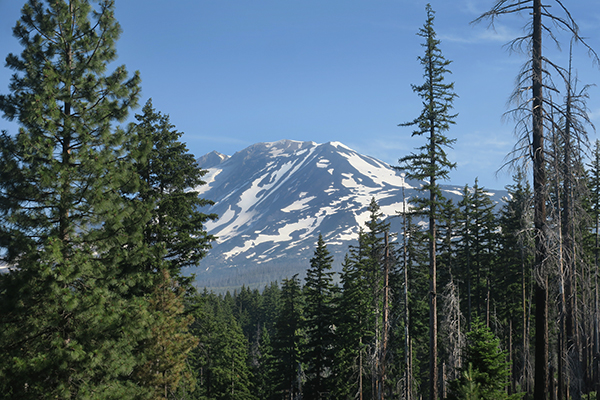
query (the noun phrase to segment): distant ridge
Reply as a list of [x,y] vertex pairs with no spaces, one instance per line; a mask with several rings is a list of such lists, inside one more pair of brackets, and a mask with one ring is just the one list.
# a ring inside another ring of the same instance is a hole
[[[199,267],[188,271],[196,274],[197,284],[218,290],[231,289],[245,285],[251,287],[262,287],[269,282],[298,274],[303,277],[313,253],[319,233],[323,234],[329,250],[334,256],[334,267],[338,270],[349,245],[356,243],[359,229],[368,218],[367,208],[372,198],[376,199],[385,217],[389,217],[395,232],[400,230],[398,214],[410,197],[419,195],[417,190],[423,182],[405,180],[403,175],[389,165],[372,157],[360,154],[339,142],[318,143],[287,140],[254,144],[229,157],[213,152],[199,158],[199,165],[209,170],[203,179],[208,183],[198,188],[201,196],[214,201],[215,205],[205,211],[219,214],[219,220],[207,224],[208,231],[219,238]],[[457,200],[461,197],[463,187],[443,185],[444,196]],[[493,201],[499,203],[506,191],[492,194]],[[406,198],[404,203],[402,197],[403,187]]]

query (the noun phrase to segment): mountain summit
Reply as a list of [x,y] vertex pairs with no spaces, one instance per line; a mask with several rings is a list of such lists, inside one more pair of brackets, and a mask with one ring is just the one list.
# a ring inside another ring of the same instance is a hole
[[[201,196],[216,202],[208,211],[219,214],[219,219],[207,224],[207,231],[219,238],[195,272],[199,286],[219,287],[260,286],[298,273],[302,276],[309,265],[319,234],[323,236],[338,268],[350,244],[356,243],[359,230],[368,218],[367,208],[372,198],[376,199],[385,217],[393,217],[403,210],[402,188],[407,200],[416,194],[421,182],[405,180],[402,173],[375,158],[360,154],[339,142],[318,143],[282,140],[275,142],[254,144],[209,167],[205,179],[207,184],[198,188]],[[462,187],[444,186],[445,195],[451,197],[461,196]],[[214,152],[199,159],[207,161]]]

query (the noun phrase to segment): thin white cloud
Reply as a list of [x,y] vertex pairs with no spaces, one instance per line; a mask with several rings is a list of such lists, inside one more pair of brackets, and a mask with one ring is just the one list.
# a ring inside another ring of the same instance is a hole
[[490,5],[487,0],[465,0],[464,2],[465,10],[466,12],[475,16],[479,16],[488,10]]
[[471,44],[491,42],[500,43],[504,44],[522,35],[523,34],[505,25],[496,23],[493,27],[485,28],[487,27],[477,27],[472,29],[471,33],[449,34],[445,33],[440,35],[440,39],[452,42]]

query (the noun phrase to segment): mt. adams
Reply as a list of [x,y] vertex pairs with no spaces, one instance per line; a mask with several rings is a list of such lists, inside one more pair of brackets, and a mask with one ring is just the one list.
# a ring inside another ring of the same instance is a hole
[[[302,277],[310,264],[319,234],[323,236],[338,268],[350,244],[356,243],[359,231],[368,217],[367,208],[372,198],[376,199],[386,217],[397,216],[403,209],[402,187],[405,188],[406,201],[416,194],[421,182],[405,181],[403,175],[390,166],[374,158],[360,154],[338,142],[321,144],[284,140],[276,142],[255,144],[228,157],[214,151],[198,159],[199,166],[209,171],[205,176],[206,184],[197,189],[202,197],[216,202],[207,212],[218,214],[219,219],[206,224],[207,231],[219,238],[195,272],[198,285],[219,288],[246,286],[255,287],[299,273]],[[462,187],[443,186],[444,196],[461,197]]]

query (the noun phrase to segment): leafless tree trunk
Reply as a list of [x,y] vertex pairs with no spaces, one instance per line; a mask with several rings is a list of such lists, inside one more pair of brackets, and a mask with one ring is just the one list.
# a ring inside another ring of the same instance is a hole
[[448,363],[447,370],[444,375],[450,381],[460,377],[460,370],[462,366],[462,351],[465,345],[465,339],[462,328],[464,318],[460,310],[460,301],[458,287],[451,278],[445,287],[442,294],[443,300],[443,311],[444,319],[442,324],[443,336],[447,338],[446,346],[448,353]]
[[[527,43],[527,49],[531,56],[530,67],[525,69],[518,86],[515,97],[523,100],[516,111],[527,115],[517,122],[526,134],[518,143],[522,146],[514,151],[528,151],[533,165],[535,248],[534,281],[534,296],[536,309],[535,360],[535,377],[534,400],[547,400],[549,393],[549,370],[548,293],[548,268],[549,252],[548,245],[549,235],[547,223],[546,204],[547,199],[546,184],[546,169],[544,134],[544,122],[548,115],[544,111],[544,104],[554,109],[553,104],[544,99],[544,74],[550,73],[544,70],[542,65],[544,61],[560,73],[561,69],[542,57],[542,32],[547,31],[552,39],[556,40],[549,25],[543,25],[542,16],[564,29],[579,41],[583,42],[594,58],[598,59],[596,53],[584,43],[578,33],[578,27],[560,0],[555,0],[559,11],[563,13],[564,17],[559,16],[555,13],[551,14],[547,5],[542,5],[541,0],[498,0],[490,11],[482,15],[476,21],[488,18],[492,20],[501,15],[528,11],[532,14],[531,34],[516,39],[510,44],[514,48],[519,48],[523,43]],[[530,88],[532,96],[524,100],[523,96]],[[530,111],[525,113],[528,104],[532,104]],[[531,85],[525,84],[525,79],[531,79]],[[550,85],[546,89],[553,89]]]
[[405,311],[404,315],[405,325],[405,400],[412,400],[412,370],[411,365],[412,359],[411,355],[410,334],[409,306],[408,289],[409,289],[408,274],[407,245],[407,237],[408,233],[407,226],[407,221],[406,202],[404,189],[403,185],[402,190],[403,206],[402,210],[403,224],[403,261],[404,283],[404,293]]
[[386,359],[388,342],[389,326],[389,269],[390,265],[389,242],[388,232],[386,230],[385,235],[385,246],[384,269],[384,293],[383,304],[382,343],[381,348],[380,371],[378,390],[378,398],[382,400],[384,399],[386,374]]

